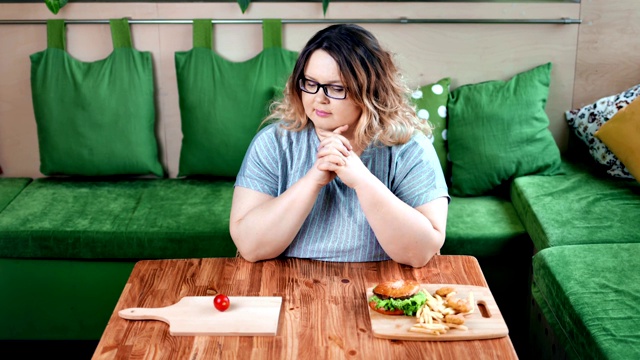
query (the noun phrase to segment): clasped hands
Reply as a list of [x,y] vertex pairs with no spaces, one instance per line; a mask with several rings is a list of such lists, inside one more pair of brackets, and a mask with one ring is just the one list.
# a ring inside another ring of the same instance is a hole
[[338,176],[343,183],[353,189],[370,174],[369,170],[364,165],[358,155],[354,152],[349,140],[341,134],[347,130],[350,125],[343,125],[331,132],[325,130],[317,129],[320,142],[314,166],[311,170],[316,172],[315,176],[320,186],[324,186]]

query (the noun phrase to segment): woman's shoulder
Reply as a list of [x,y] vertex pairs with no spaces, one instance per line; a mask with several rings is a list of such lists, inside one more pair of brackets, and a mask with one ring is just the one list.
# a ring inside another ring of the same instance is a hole
[[394,146],[392,152],[395,153],[394,158],[400,161],[404,162],[408,160],[411,162],[416,161],[430,163],[438,162],[438,156],[432,142],[432,138],[431,138],[422,132],[416,132],[405,144]]
[[431,139],[432,135],[427,136],[424,132],[420,131],[416,131],[413,135],[410,140],[410,142],[415,142],[420,144],[425,143],[431,143]]
[[309,141],[308,140],[310,134],[310,130],[308,126],[299,131],[289,130],[284,127],[282,121],[276,121],[266,125],[255,135],[254,142],[259,142],[278,143],[285,147],[289,144]]
[[405,142],[401,144],[391,145],[385,145],[378,143],[373,143],[369,145],[367,151],[371,151],[376,153],[383,152],[387,152],[397,154],[403,154],[403,153],[419,151],[422,152],[430,148],[434,148],[430,140],[423,132],[417,131]]
[[409,151],[429,151],[433,149],[433,145],[429,137],[420,131],[416,131],[406,143],[399,145],[394,146],[395,149],[400,152]]
[[271,142],[276,141],[283,136],[283,129],[281,127],[279,122],[272,122],[263,126],[254,137],[254,142]]
[[274,136],[277,131],[278,126],[278,122],[270,122],[272,123],[268,123],[261,128],[256,135],[256,137],[270,137]]

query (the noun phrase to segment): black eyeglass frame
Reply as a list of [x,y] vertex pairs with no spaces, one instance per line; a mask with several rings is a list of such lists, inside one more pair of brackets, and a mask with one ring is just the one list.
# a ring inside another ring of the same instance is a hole
[[[326,96],[331,99],[338,100],[342,100],[346,99],[347,95],[346,87],[345,89],[343,86],[344,92],[344,97],[339,98],[334,96],[329,95],[327,88],[329,87],[336,86],[338,85],[328,84],[322,84],[306,78],[305,77],[301,77],[298,81],[298,85],[300,90],[306,93],[311,94],[317,94],[321,87],[325,95]],[[307,81],[310,81],[316,83],[317,85],[316,91],[311,91],[305,88],[303,84]]]

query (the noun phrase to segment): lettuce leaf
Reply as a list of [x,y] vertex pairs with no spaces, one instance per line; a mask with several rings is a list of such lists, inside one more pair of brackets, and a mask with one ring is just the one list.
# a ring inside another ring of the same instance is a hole
[[416,314],[420,307],[425,304],[427,298],[425,294],[421,291],[410,298],[401,300],[395,299],[381,299],[375,295],[369,298],[369,302],[373,301],[376,302],[376,308],[383,308],[387,310],[391,310],[400,309],[404,311],[405,315],[412,316]]

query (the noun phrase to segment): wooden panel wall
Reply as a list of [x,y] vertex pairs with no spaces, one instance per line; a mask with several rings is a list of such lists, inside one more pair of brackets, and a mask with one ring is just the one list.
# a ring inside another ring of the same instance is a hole
[[575,109],[591,103],[603,97],[616,94],[640,83],[640,0],[619,0],[615,1],[599,0],[582,0],[581,9],[581,16],[584,23],[580,26],[573,105]]
[[[410,86],[415,87],[447,77],[451,78],[453,88],[464,84],[497,79],[505,80],[520,72],[550,61],[554,64],[547,112],[551,120],[550,128],[561,150],[566,146],[567,130],[562,113],[572,106],[579,25],[391,24],[363,24],[376,34],[383,44],[394,52]],[[40,177],[36,128],[31,102],[29,73],[30,69],[29,55],[46,48],[46,29],[44,25],[0,25],[0,154],[0,160],[5,176],[21,176]],[[71,3],[64,7],[57,16],[53,16],[44,5],[40,4],[0,4],[0,18],[5,19],[43,19],[52,18],[83,19],[128,17],[136,19],[189,19],[207,17],[219,19],[276,18],[323,18],[321,3],[284,4],[280,3],[253,3],[244,15],[236,3]],[[181,141],[180,120],[173,53],[192,48],[191,25],[132,25],[134,46],[138,49],[152,52],[155,67],[158,102],[158,134],[164,163],[173,178],[177,174]],[[525,19],[579,17],[580,3],[517,3],[331,3],[326,18],[469,18],[473,19],[514,18]],[[261,25],[215,25],[215,50],[231,61],[242,61],[257,55],[261,49]],[[67,46],[71,55],[83,61],[93,61],[106,57],[112,49],[108,25],[67,25]],[[314,33],[327,25],[321,24],[299,25],[285,24],[284,29],[284,47],[298,51]]]

